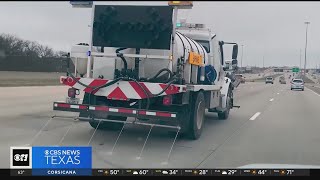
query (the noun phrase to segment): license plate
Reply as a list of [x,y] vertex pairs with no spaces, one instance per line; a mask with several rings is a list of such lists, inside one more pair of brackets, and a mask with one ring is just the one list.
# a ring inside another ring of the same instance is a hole
[[67,97],[66,99],[66,103],[73,104],[79,104],[80,99],[78,98],[73,98]]

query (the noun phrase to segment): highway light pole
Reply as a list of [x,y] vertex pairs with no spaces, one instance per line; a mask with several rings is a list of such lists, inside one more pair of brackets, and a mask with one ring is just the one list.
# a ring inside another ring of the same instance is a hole
[[300,48],[300,60],[299,67],[301,71],[301,60],[302,50]]
[[243,46],[245,45],[241,45],[242,49],[241,58],[241,67],[242,69],[242,65],[243,55]]
[[304,77],[306,73],[306,67],[307,57],[306,52],[307,54],[306,50],[307,52],[307,40],[308,26],[308,25],[311,23],[307,21],[303,23],[307,24],[306,25],[306,35],[305,50],[305,55],[304,70]]
[[263,53],[263,69],[264,67],[264,61],[265,55]]

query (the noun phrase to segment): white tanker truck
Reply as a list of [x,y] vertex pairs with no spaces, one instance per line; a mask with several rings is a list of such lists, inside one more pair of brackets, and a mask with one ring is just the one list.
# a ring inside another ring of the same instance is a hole
[[[172,128],[192,139],[199,139],[203,128],[206,108],[210,112],[217,112],[219,119],[227,119],[230,111],[233,107],[233,86],[230,80],[226,75],[223,67],[224,63],[223,46],[227,44],[233,44],[233,51],[232,58],[233,64],[237,64],[238,47],[236,43],[227,43],[218,40],[217,36],[200,24],[179,23],[177,28],[177,6],[135,6],[93,5],[93,10],[91,40],[90,44],[79,44],[72,47],[70,57],[75,66],[75,73],[67,72],[67,76],[62,76],[59,81],[65,85],[70,86],[66,102],[54,102],[53,110],[79,112],[79,120],[88,121],[93,128],[100,129],[121,129],[128,123]],[[82,103],[77,96],[81,90],[84,94]],[[133,122],[127,117],[133,117]]]

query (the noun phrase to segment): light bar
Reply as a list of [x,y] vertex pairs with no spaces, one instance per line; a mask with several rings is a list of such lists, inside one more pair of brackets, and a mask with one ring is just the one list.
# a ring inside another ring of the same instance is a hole
[[73,0],[75,1],[70,1],[70,5],[71,4],[73,8],[92,8],[93,2],[94,1],[85,1]]
[[193,1],[168,1],[168,5],[171,6],[175,6],[181,9],[191,9],[193,6]]
[[188,23],[180,23],[182,22],[178,23],[177,22],[176,27],[180,27],[195,28],[205,28],[205,25],[204,24],[200,24]]

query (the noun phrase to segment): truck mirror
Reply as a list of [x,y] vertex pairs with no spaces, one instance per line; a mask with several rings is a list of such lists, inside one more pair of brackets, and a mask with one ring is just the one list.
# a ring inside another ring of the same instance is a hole
[[238,60],[234,59],[232,61],[232,65],[237,65],[238,64]]
[[236,43],[233,47],[232,55],[232,59],[235,59],[233,60],[237,59],[238,51],[238,46]]

